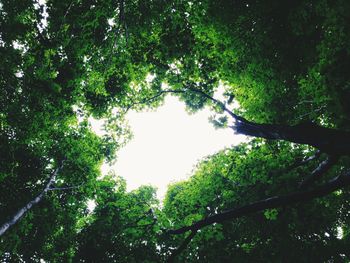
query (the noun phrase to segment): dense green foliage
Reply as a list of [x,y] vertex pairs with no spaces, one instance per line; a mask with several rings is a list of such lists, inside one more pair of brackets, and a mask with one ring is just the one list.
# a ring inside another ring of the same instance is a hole
[[[316,153],[312,147],[288,142],[257,139],[220,152],[201,161],[190,180],[170,185],[162,207],[155,196],[155,189],[145,186],[127,193],[124,180],[113,174],[102,178],[100,168],[104,161],[111,162],[130,136],[124,117],[129,109],[141,109],[160,105],[165,93],[172,92],[187,104],[188,110],[194,112],[208,105],[217,114],[214,124],[225,127],[227,119],[221,107],[204,95],[212,96],[219,86],[224,86],[227,106],[248,120],[263,123],[290,125],[313,123],[324,127],[346,131],[350,129],[350,2],[345,0],[246,1],[213,0],[191,1],[55,0],[40,1],[30,0],[13,1],[0,0],[0,224],[7,222],[21,208],[42,192],[56,168],[62,166],[51,190],[0,238],[0,261],[5,262],[80,262],[161,262],[166,260],[185,239],[185,235],[170,235],[166,230],[179,228],[223,211],[273,196],[299,191],[299,183],[330,156],[324,153],[306,164],[296,165]],[[176,259],[180,262],[290,262],[350,262],[349,188],[343,188],[323,198],[303,203],[269,209],[201,229]],[[349,156],[337,156],[337,161],[311,189],[349,170]],[[105,119],[105,134],[99,137],[91,129],[90,121],[92,117]],[[90,200],[97,202],[94,211],[87,210]],[[233,97],[238,107],[228,103]]]
[[[192,254],[186,253],[180,262],[195,261],[199,258],[201,262],[230,262],[230,259],[236,259],[240,262],[260,262],[267,258],[269,262],[325,262],[332,259],[341,262],[343,258],[339,255],[347,253],[349,240],[336,238],[340,227],[349,225],[349,192],[336,192],[319,201],[313,201],[305,204],[266,210],[262,213],[255,214],[221,224],[217,224],[204,229],[196,236],[188,249]],[[164,211],[176,228],[185,225],[189,225],[195,221],[207,216],[219,213],[231,207],[239,207],[270,196],[282,195],[295,190],[305,174],[316,164],[311,163],[306,167],[298,167],[290,170],[296,160],[302,155],[303,148],[291,149],[289,145],[283,144],[262,144],[257,141],[250,144],[238,146],[221,152],[201,162],[196,171],[189,181],[177,183],[169,188],[164,207]]]

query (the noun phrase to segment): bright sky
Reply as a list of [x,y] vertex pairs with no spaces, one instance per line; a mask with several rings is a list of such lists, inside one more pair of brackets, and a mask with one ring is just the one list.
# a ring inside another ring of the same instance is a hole
[[129,112],[127,118],[134,136],[132,140],[122,149],[117,154],[119,159],[112,168],[119,175],[123,177],[127,180],[128,190],[136,189],[138,186],[150,184],[158,188],[158,198],[162,199],[166,191],[167,185],[172,182],[182,180],[188,178],[194,166],[201,158],[214,153],[226,147],[237,144],[245,139],[243,136],[235,135],[231,129],[215,129],[208,119],[211,114],[209,110],[205,109],[195,114],[189,115],[185,110],[184,103],[179,101],[176,97],[166,96],[164,105],[160,107],[155,111],[141,112]]
[[[127,180],[128,190],[133,190],[144,184],[150,184],[158,188],[158,196],[161,200],[165,194],[168,183],[185,179],[190,176],[192,169],[199,160],[224,148],[235,145],[244,140],[244,136],[235,135],[231,129],[221,129],[215,130],[212,124],[207,120],[211,114],[209,110],[205,109],[193,115],[189,115],[185,110],[184,104],[174,97],[168,96],[163,106],[152,112],[130,112],[127,117],[129,121],[134,137],[126,146],[117,153],[118,160],[112,169]],[[39,30],[42,31],[47,25],[47,11],[46,0],[39,0],[38,4],[34,4],[37,10],[41,5],[44,6],[41,23]],[[91,120],[93,128],[99,135],[103,120]],[[16,47],[21,48],[20,43],[14,43]],[[104,167],[102,172],[106,172],[106,167]],[[112,25],[113,21],[108,21]]]

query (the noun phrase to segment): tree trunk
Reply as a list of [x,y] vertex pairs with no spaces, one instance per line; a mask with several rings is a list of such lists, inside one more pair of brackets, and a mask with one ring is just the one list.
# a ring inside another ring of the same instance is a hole
[[244,120],[236,120],[235,125],[231,127],[238,133],[246,135],[268,139],[289,141],[294,143],[311,145],[321,151],[332,155],[350,155],[350,132],[322,127],[312,123],[304,123],[293,126],[268,124],[259,124]]
[[63,162],[54,172],[50,178],[49,182],[46,185],[43,191],[37,196],[23,207],[16,212],[12,218],[3,224],[0,228],[0,236],[2,236],[10,227],[18,222],[24,214],[25,215],[32,207],[32,206],[40,202],[43,198],[46,193],[50,188],[55,181],[57,175],[63,166]]
[[[202,91],[197,89],[188,88],[189,91],[195,92],[210,100],[219,106],[235,120],[235,124],[231,127],[236,132],[244,135],[268,139],[275,140],[283,140],[300,144],[306,144],[314,147],[330,155],[350,155],[350,132],[327,128],[311,123],[303,123],[293,126],[269,124],[260,124],[249,121],[228,109],[225,104]],[[185,90],[181,90],[180,92],[185,92]]]

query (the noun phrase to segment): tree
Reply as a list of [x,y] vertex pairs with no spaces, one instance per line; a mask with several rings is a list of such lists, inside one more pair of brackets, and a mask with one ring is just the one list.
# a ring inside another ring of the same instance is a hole
[[118,178],[117,184],[112,177],[110,179],[100,183],[99,188],[96,192],[97,196],[96,199],[97,203],[93,213],[89,215],[90,218],[81,229],[77,236],[77,252],[74,258],[74,262],[87,261],[91,262],[98,261],[109,262],[107,261],[124,262],[154,262],[159,261],[159,256],[156,249],[156,238],[155,240],[157,220],[155,213],[158,205],[158,201],[155,197],[155,189],[151,187],[142,187],[129,193],[126,192],[126,183],[122,178]]
[[[248,144],[225,150],[200,163],[195,173],[189,181],[176,184],[169,188],[164,206],[164,211],[173,223],[174,233],[181,233],[189,230],[197,235],[192,236],[193,240],[183,253],[179,261],[211,262],[215,261],[224,262],[234,258],[240,262],[250,262],[268,258],[272,262],[318,261],[341,260],[344,254],[348,257],[347,243],[349,239],[337,237],[339,228],[348,225],[347,205],[348,191],[344,189],[324,198],[311,201],[303,196],[298,200],[292,200],[288,193],[299,190],[299,182],[303,180],[305,173],[312,170],[317,162],[313,161],[304,165],[296,164],[294,160],[303,156],[304,147],[291,148],[289,144],[283,143],[273,143],[265,144],[260,141],[254,141]],[[172,242],[181,243],[183,238],[177,238]],[[185,224],[191,227],[179,228]],[[333,167],[333,173],[338,168]],[[331,188],[328,193],[335,190]],[[268,206],[270,201],[272,206]],[[285,258],[286,253],[289,257]]]
[[[347,199],[349,140],[349,53],[349,2],[343,0],[329,1],[325,0],[282,2],[207,0],[197,2],[152,0],[148,1],[99,0],[65,1],[48,0],[44,3],[28,0],[17,2],[2,0],[0,4],[0,54],[3,62],[0,67],[0,223],[8,222],[17,211],[44,190],[52,173],[63,159],[65,164],[55,183],[56,188],[80,187],[63,191],[49,191],[1,238],[0,249],[3,261],[71,261],[90,257],[89,249],[96,244],[107,244],[96,250],[102,255],[136,261],[147,252],[152,262],[168,257],[207,262],[236,255],[243,261],[255,260],[254,255],[279,261],[283,258],[285,241],[293,244],[294,258],[309,260],[344,260],[348,256],[348,232]],[[109,179],[99,179],[101,165],[104,160],[113,161],[115,152],[130,137],[123,117],[128,110],[158,107],[167,93],[174,94],[184,101],[192,113],[208,105],[217,113],[212,122],[219,126],[233,128],[235,132],[261,138],[218,154],[201,163],[193,178],[170,187],[164,209],[157,208],[151,188],[144,187],[133,193],[126,193],[122,182],[115,187]],[[92,117],[105,119],[105,135],[98,136],[92,132],[89,121]],[[122,232],[131,240],[131,245],[125,240],[111,244],[110,239]],[[94,199],[99,200],[95,212],[89,215],[86,202]],[[178,233],[193,230],[187,237],[159,234],[162,227],[166,233]],[[225,101],[218,101],[214,93],[223,86]],[[151,207],[158,218],[156,224],[147,212]],[[307,229],[297,222],[301,219],[313,226]],[[143,217],[152,227],[139,227]],[[271,254],[274,246],[280,246],[280,254]],[[338,228],[343,230],[343,238],[336,238]],[[141,237],[147,238],[147,244],[139,243]],[[261,210],[265,212],[246,215],[246,213]],[[152,204],[137,203],[138,198]],[[114,225],[113,219],[120,220],[120,225]],[[313,158],[315,148],[321,151]],[[327,194],[323,199],[310,200]]]
[[39,195],[29,202],[14,215],[12,219],[2,225],[0,229],[0,236],[4,234],[9,228],[20,220],[22,216],[26,214],[32,207],[33,205],[37,204],[42,200],[44,196],[48,191],[53,190],[52,186],[54,183],[56,179],[57,175],[62,168],[63,163],[62,165],[55,170],[51,176],[48,182],[43,190]]

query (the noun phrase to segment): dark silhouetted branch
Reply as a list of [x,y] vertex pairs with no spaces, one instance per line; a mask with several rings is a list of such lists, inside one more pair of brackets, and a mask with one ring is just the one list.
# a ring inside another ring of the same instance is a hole
[[228,109],[225,104],[200,90],[192,88],[187,89],[197,93],[212,101],[219,106],[235,120],[234,126],[229,126],[236,132],[240,134],[272,140],[282,140],[302,144],[306,144],[314,147],[323,152],[333,155],[350,155],[350,132],[323,127],[310,122],[291,126],[286,125],[264,124],[260,124],[249,121]]
[[312,123],[302,123],[295,126],[267,124],[259,124],[247,121],[236,121],[235,125],[230,127],[238,133],[250,136],[268,139],[271,140],[282,140],[302,144],[306,144],[314,147],[322,151],[331,155],[350,155],[350,132],[322,127]]
[[237,208],[233,209],[208,217],[193,224],[189,226],[187,226],[177,229],[168,231],[169,234],[180,234],[184,233],[188,231],[195,231],[215,223],[221,223],[225,221],[230,220],[237,218],[268,209],[270,209],[293,204],[301,202],[305,202],[317,198],[322,197],[335,191],[346,186],[350,185],[350,171],[347,172],[333,179],[327,183],[323,185],[312,190],[292,193],[284,196],[275,196],[262,200]]
[[173,263],[176,257],[182,253],[187,247],[188,245],[197,233],[197,230],[192,230],[191,232],[186,238],[180,246],[175,250],[174,251],[170,256],[167,261],[169,263]]
[[306,188],[309,186],[318,179],[324,174],[337,162],[338,158],[339,157],[334,156],[330,156],[325,160],[321,162],[317,168],[313,170],[311,174],[302,181],[299,187],[302,188]]
[[321,151],[317,150],[314,155],[311,156],[307,158],[300,161],[298,161],[293,164],[289,167],[289,170],[291,170],[304,165],[310,162],[319,158],[321,154]]
[[133,102],[128,106],[124,112],[125,115],[131,108],[137,105],[142,105],[148,103],[150,103],[154,101],[159,98],[165,94],[172,93],[184,93],[187,91],[183,90],[163,90],[152,96],[139,101]]

